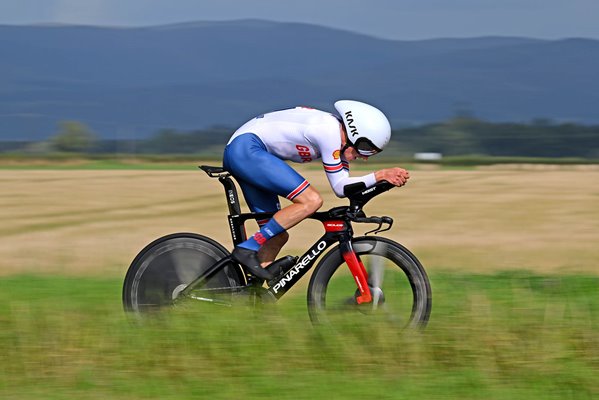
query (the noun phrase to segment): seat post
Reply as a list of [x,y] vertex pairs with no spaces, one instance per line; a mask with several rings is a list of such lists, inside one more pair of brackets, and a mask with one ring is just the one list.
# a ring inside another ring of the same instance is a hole
[[224,187],[228,206],[230,215],[237,215],[241,213],[241,209],[238,196],[236,187],[231,177],[230,173],[226,171],[223,167],[210,166],[206,165],[202,165],[198,167],[208,174],[212,178],[218,178],[221,183]]
[[230,173],[226,171],[223,167],[218,167],[203,165],[199,167],[212,178],[218,178],[220,183],[224,186],[229,213],[228,218],[232,238],[234,245],[236,245],[246,240],[247,237],[243,223],[244,219],[240,218],[241,210],[238,194],[234,181],[231,177]]

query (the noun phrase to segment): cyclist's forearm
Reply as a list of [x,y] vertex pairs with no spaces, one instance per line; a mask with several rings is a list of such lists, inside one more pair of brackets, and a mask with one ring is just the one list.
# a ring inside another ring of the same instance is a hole
[[371,173],[360,177],[349,177],[349,173],[344,171],[339,174],[344,174],[344,176],[332,177],[328,174],[329,181],[333,190],[338,197],[344,197],[343,189],[347,185],[359,182],[364,182],[367,187],[373,186],[376,182],[375,173]]

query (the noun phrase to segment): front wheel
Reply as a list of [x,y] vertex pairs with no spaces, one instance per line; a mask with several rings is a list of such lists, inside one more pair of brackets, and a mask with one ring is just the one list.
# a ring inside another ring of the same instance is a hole
[[[191,233],[177,233],[160,238],[151,243],[142,250],[133,261],[127,272],[123,288],[123,304],[126,311],[142,314],[173,305],[178,298],[180,293],[192,282],[202,275],[206,270],[220,260],[229,255],[228,251],[217,242],[207,237]],[[236,264],[229,264],[206,280],[200,289],[202,294],[196,297],[209,301],[213,301],[216,294],[230,295],[233,289],[245,284],[244,274]]]
[[357,304],[356,298],[359,294],[356,283],[345,262],[338,246],[325,255],[312,275],[308,291],[308,306],[310,317],[313,323],[323,323],[339,327],[356,325],[356,319],[367,324],[378,322],[396,327],[425,327],[431,311],[431,294],[430,283],[423,267],[414,255],[400,244],[388,239],[379,237],[360,237],[352,240],[353,249],[367,270],[368,282],[373,299],[371,303]]

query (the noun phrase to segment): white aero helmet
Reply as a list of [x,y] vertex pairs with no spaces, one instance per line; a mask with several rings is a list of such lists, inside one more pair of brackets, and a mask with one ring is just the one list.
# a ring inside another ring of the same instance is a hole
[[383,113],[378,109],[372,106],[362,102],[350,100],[340,100],[334,103],[335,108],[340,114],[346,129],[348,141],[347,145],[354,147],[359,154],[365,156],[371,156],[381,151],[388,144],[391,134],[391,129],[389,121]]

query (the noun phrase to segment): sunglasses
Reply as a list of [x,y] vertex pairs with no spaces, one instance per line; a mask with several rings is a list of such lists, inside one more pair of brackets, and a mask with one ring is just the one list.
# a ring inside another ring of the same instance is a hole
[[372,156],[382,151],[376,146],[368,139],[363,137],[356,140],[356,142],[352,145],[360,155],[368,157]]

